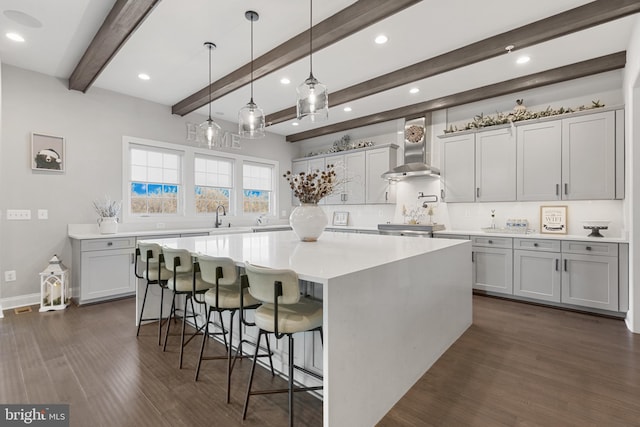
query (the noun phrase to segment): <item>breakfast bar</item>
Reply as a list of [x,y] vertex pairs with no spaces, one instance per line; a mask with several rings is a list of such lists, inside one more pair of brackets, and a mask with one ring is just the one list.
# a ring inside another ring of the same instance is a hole
[[472,323],[471,246],[469,241],[325,232],[317,242],[301,242],[292,231],[280,231],[149,240],[167,247],[187,249],[196,257],[201,254],[232,258],[239,267],[246,261],[271,268],[288,268],[296,271],[300,279],[319,284],[322,288],[324,344],[322,348],[323,394],[323,417],[325,426],[371,426],[380,420],[403,395],[464,332]]

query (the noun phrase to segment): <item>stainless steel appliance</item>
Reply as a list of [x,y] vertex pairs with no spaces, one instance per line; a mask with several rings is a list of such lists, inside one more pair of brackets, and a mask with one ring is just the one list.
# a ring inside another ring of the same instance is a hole
[[423,237],[429,238],[433,237],[433,232],[436,231],[444,230],[445,228],[443,224],[435,224],[431,225],[425,224],[378,224],[378,228],[379,234],[388,235]]

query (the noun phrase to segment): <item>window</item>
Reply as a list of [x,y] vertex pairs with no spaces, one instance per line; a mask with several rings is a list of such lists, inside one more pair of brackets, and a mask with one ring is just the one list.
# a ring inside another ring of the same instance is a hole
[[219,205],[223,205],[227,212],[232,212],[230,208],[231,193],[233,188],[233,164],[230,160],[215,158],[195,157],[194,169],[195,209],[197,214],[209,213],[213,213]]
[[243,164],[243,209],[244,213],[262,213],[267,214],[272,212],[272,198],[273,166],[265,164],[245,162]]
[[177,214],[180,207],[179,201],[181,196],[180,154],[158,149],[132,145],[130,151],[130,212],[134,215],[150,215]]

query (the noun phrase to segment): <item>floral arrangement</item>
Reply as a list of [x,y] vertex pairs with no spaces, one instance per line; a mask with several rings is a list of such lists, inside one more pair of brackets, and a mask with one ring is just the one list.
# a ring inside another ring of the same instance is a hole
[[94,200],[93,203],[94,208],[99,217],[105,218],[112,217],[118,217],[120,213],[121,209],[121,201],[113,201],[107,196],[105,196],[104,200],[100,200],[98,201]]
[[328,164],[323,171],[318,170],[306,172],[302,172],[295,174],[288,170],[283,176],[289,183],[290,187],[293,191],[295,197],[299,199],[301,203],[309,203],[316,204],[323,198],[331,194],[336,191],[336,187],[342,183],[338,181],[333,164]]
[[595,101],[589,106],[582,105],[574,108],[567,108],[561,107],[558,109],[553,109],[549,106],[545,110],[537,112],[527,111],[523,104],[523,100],[517,100],[517,105],[513,112],[505,113],[498,113],[493,116],[480,114],[475,116],[473,121],[468,123],[462,128],[452,125],[443,132],[446,134],[461,131],[482,128],[497,125],[513,123],[518,121],[534,119],[564,114],[604,107],[604,105],[599,100]]

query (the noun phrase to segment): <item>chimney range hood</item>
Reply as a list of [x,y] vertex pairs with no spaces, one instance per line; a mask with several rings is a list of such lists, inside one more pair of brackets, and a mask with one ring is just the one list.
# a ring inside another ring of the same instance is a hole
[[382,174],[382,178],[390,180],[400,180],[415,177],[433,176],[440,177],[440,171],[436,168],[430,165],[431,155],[431,141],[429,129],[431,122],[431,116],[429,112],[425,117],[406,121],[404,127],[404,163]]

